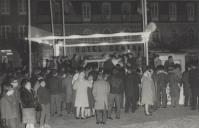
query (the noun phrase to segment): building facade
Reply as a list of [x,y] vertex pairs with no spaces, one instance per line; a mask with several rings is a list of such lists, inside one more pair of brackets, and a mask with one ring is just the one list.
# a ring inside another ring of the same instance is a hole
[[[142,23],[141,0],[65,0],[64,7],[66,35],[83,35],[101,33],[105,34],[123,32],[136,32],[143,31],[142,27]],[[148,22],[153,22],[157,24],[157,29],[151,36],[149,46],[154,49],[164,49],[175,50],[180,48],[192,46],[198,44],[199,30],[199,0],[147,0],[147,6]],[[22,37],[27,36],[27,0],[0,0],[0,33],[1,43],[5,43],[14,37],[15,40],[21,41]],[[50,0],[35,0],[31,2],[31,17],[32,25],[51,32],[51,23]],[[101,53],[109,51],[116,52],[130,49],[138,54],[143,54],[143,47],[140,45],[130,45],[124,46],[119,46],[93,47],[67,48],[67,54],[82,54]],[[62,5],[61,0],[52,0],[53,19],[55,35],[63,35],[62,24]],[[50,56],[49,52],[52,52],[51,47],[45,46],[45,50],[42,50],[46,58]],[[85,40],[77,40],[81,43],[93,42],[93,40],[83,39]],[[110,38],[101,39],[101,42],[105,41],[110,42],[115,41]],[[134,40],[130,37],[125,37],[121,40]]]

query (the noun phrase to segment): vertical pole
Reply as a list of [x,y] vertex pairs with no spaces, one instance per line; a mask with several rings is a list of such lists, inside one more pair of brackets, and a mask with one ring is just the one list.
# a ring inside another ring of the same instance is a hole
[[[147,22],[147,0],[141,0],[142,2],[142,12],[143,26],[143,30],[144,32],[146,28],[148,23]],[[146,65],[150,64],[149,63],[148,47],[148,42],[144,42],[144,52],[146,59]]]
[[[145,28],[146,28],[148,23],[147,14],[147,0],[144,0],[144,16],[145,24]],[[148,40],[147,38],[146,47],[146,64],[149,65],[149,53],[148,44]]]
[[[65,37],[66,34],[65,29],[65,20],[64,7],[64,0],[62,0],[62,17],[63,27],[62,31],[63,29],[63,36]],[[65,48],[66,41],[64,37],[63,44],[63,55],[66,56],[66,46]]]
[[[54,22],[53,13],[52,0],[50,0],[50,7],[51,21],[51,28],[53,37],[54,37],[55,33],[54,35]],[[55,40],[53,39],[53,56],[55,56]]]
[[28,0],[28,38],[29,52],[29,77],[31,77],[32,71],[32,53],[31,42],[30,37],[31,39],[31,5],[30,0]]

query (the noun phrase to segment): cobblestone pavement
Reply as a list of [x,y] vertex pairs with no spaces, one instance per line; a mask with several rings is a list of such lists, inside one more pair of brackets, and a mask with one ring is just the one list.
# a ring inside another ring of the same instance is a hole
[[[192,111],[188,108],[186,108],[182,106],[175,108],[167,107],[169,108],[162,108],[154,112],[152,116],[148,117],[144,115],[144,111],[143,108],[139,108],[135,113],[131,113],[127,114],[123,112],[122,111],[121,118],[121,119],[108,120],[107,124],[102,127],[105,128],[199,128],[199,112],[197,111]],[[52,128],[96,128],[100,127],[95,124],[95,118],[93,118],[85,120],[78,120],[74,119],[74,117],[70,115],[64,115],[66,116],[59,117],[55,117],[51,119],[51,124]]]

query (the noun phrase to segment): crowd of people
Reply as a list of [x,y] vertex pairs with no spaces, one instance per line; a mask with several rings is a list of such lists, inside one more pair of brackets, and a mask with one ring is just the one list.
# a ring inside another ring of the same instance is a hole
[[180,65],[174,63],[172,56],[169,56],[167,61],[163,64],[158,55],[155,56],[152,66],[146,66],[141,57],[135,57],[134,54],[129,53],[124,55],[109,55],[105,56],[105,61],[102,68],[100,68],[95,65],[85,65],[77,55],[72,61],[64,59],[58,61],[54,59],[53,63],[47,63],[45,69],[36,69],[31,76],[25,71],[19,69],[6,73],[1,71],[0,78],[1,89],[0,106],[0,124],[2,128],[22,128],[20,127],[33,128],[39,123],[40,128],[49,128],[50,126],[49,121],[51,117],[58,116],[63,116],[63,112],[66,111],[68,115],[74,116],[77,119],[87,119],[96,116],[96,123],[100,125],[106,124],[107,119],[112,120],[115,118],[120,120],[120,112],[121,114],[125,96],[125,113],[134,112],[141,106],[144,106],[144,114],[147,116],[152,116],[152,112],[160,108],[166,108],[168,102],[166,89],[168,85],[170,87],[171,105],[174,108],[179,106],[180,88],[183,85],[185,100],[184,105],[189,106],[193,110],[199,109],[199,84],[199,69],[197,63],[193,63],[187,66],[186,71],[182,73]]

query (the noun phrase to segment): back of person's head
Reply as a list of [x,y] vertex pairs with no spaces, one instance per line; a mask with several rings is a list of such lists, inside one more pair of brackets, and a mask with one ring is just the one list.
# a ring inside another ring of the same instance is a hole
[[119,72],[118,68],[114,67],[112,71],[112,75],[117,75]]
[[164,70],[164,66],[162,65],[158,65],[156,69],[157,71]]
[[155,58],[159,58],[159,54],[155,54]]
[[191,69],[191,65],[190,64],[186,64],[185,69],[185,71],[189,71]]
[[180,64],[176,64],[174,65],[175,69],[180,69],[181,71],[181,65]]
[[172,59],[173,57],[172,56],[168,56],[168,59]]
[[52,70],[51,74],[52,72],[52,76],[57,76],[57,70]]
[[40,79],[39,82],[39,83],[44,82],[46,81],[44,79]]
[[120,64],[116,64],[116,68],[119,69],[121,68],[121,65]]
[[145,71],[147,71],[152,70],[152,66],[148,65],[147,67],[146,65]]

